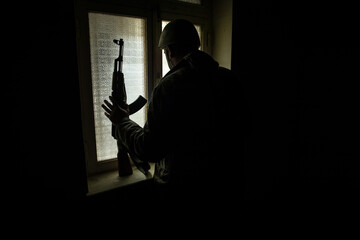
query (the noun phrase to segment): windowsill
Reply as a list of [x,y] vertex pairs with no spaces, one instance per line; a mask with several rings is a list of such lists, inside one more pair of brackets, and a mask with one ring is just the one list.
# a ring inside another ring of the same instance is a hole
[[89,196],[103,192],[122,187],[126,186],[147,180],[152,179],[154,171],[154,164],[151,163],[150,166],[149,174],[146,176],[135,167],[133,167],[133,174],[128,176],[119,177],[117,170],[107,172],[94,175],[87,178],[88,184],[88,191],[87,196]]

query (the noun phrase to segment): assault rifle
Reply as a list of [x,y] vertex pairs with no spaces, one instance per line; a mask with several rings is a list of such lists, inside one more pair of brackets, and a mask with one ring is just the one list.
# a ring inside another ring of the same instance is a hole
[[[123,71],[122,73],[123,53],[124,43],[123,39],[118,40],[114,39],[113,42],[119,46],[119,57],[115,59],[113,76],[112,81],[112,96],[116,104],[125,109],[127,104],[127,98]],[[133,174],[132,168],[130,162],[130,158],[134,164],[140,171],[146,175],[151,166],[147,163],[140,160],[126,151],[120,140],[117,140],[118,154],[117,153],[118,166],[118,170],[119,176],[124,176]],[[129,111],[130,115],[138,111],[146,104],[147,100],[140,95],[133,103],[129,104]],[[113,124],[112,129],[112,135],[116,140],[115,131],[115,127]]]

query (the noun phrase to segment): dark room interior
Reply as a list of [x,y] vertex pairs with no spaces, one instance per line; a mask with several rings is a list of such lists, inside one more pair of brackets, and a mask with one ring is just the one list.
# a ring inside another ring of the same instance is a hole
[[[246,76],[244,83],[245,94],[252,112],[252,133],[244,160],[244,169],[239,178],[241,188],[233,190],[244,196],[244,200],[254,205],[258,204],[263,207],[276,204],[280,206],[306,206],[320,208],[332,205],[332,212],[357,205],[360,184],[359,155],[357,140],[358,134],[358,106],[357,102],[359,74],[359,40],[358,33],[359,16],[352,4],[303,2],[283,1],[232,1],[232,31],[231,68],[238,74]],[[20,4],[10,3],[15,20],[10,22],[8,38],[11,48],[11,80],[6,80],[4,117],[8,123],[5,128],[9,134],[5,139],[7,154],[6,180],[3,184],[10,192],[2,197],[10,201],[12,210],[19,216],[26,213],[35,214],[42,209],[63,213],[61,209],[77,209],[73,212],[107,211],[123,204],[135,207],[146,198],[152,199],[150,182],[145,181],[89,196],[86,169],[80,97],[77,34],[76,1],[27,1]],[[237,211],[248,208],[246,202],[237,206]],[[104,1],[119,4],[125,1]],[[103,210],[98,206],[105,204]],[[122,212],[120,208],[112,211]]]

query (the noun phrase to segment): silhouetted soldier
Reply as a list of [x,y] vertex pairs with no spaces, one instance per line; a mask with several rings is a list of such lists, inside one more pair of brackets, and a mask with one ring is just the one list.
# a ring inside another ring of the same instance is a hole
[[157,187],[165,191],[178,199],[194,201],[201,199],[217,199],[230,198],[241,193],[242,167],[244,151],[244,133],[248,127],[245,119],[249,118],[243,99],[241,83],[230,70],[223,68],[210,56],[204,52],[199,50],[200,40],[194,25],[188,21],[178,19],[167,24],[161,34],[158,46],[164,51],[170,70],[154,89],[148,105],[147,120],[143,128],[128,118],[128,111],[112,104],[105,100],[107,107],[103,105],[108,117],[116,127],[116,134],[129,151],[143,161],[155,162],[154,180]]

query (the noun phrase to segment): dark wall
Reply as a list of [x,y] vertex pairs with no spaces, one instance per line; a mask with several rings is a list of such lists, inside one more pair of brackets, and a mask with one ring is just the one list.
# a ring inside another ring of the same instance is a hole
[[79,87],[77,67],[74,10],[72,1],[54,1],[50,4],[34,3],[15,3],[10,8],[16,18],[11,24],[10,38],[11,44],[11,79],[7,88],[6,97],[9,103],[6,117],[10,122],[7,128],[10,132],[9,160],[11,164],[9,171],[9,183],[14,183],[12,196],[21,202],[50,202],[54,200],[69,201],[85,196],[86,189],[84,153],[82,136]]
[[276,196],[288,199],[301,197],[310,198],[324,197],[329,199],[334,196],[338,199],[351,199],[359,189],[359,176],[358,151],[354,140],[357,122],[356,83],[359,79],[359,48],[356,49],[359,38],[354,32],[359,22],[354,6],[338,4],[290,3],[283,1],[234,1],[232,69],[247,76],[244,81],[245,90],[253,115],[253,131],[245,171],[249,197]]

